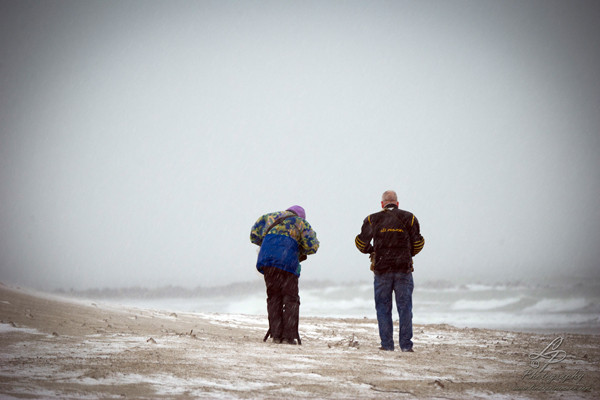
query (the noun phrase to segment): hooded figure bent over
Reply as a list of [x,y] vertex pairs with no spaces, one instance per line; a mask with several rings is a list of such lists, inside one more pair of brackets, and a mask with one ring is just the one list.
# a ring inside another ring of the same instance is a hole
[[304,209],[299,206],[292,206],[286,210],[267,214],[259,218],[253,226],[250,235],[250,241],[260,247],[256,268],[264,276],[267,295],[267,307],[269,323],[269,331],[275,343],[297,344],[295,340],[298,336],[298,326],[300,299],[298,293],[298,281],[301,269],[300,262],[306,259],[308,255],[316,253],[319,247],[319,243],[316,233],[305,219],[306,215]]

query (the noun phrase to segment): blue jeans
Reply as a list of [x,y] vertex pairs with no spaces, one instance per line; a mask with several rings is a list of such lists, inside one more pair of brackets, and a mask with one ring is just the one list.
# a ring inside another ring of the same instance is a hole
[[374,293],[381,347],[386,350],[394,350],[392,308],[392,293],[395,293],[395,299],[399,317],[399,340],[400,348],[405,351],[412,349],[413,344],[411,339],[413,335],[412,322],[412,296],[414,285],[412,273],[387,273],[374,276]]

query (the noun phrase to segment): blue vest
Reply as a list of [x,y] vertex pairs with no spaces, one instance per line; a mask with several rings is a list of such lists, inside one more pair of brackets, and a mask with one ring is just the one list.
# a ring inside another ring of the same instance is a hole
[[299,260],[299,246],[295,239],[288,236],[273,234],[268,234],[262,242],[256,266],[259,272],[263,274],[263,267],[275,267],[294,274],[299,277],[301,268]]

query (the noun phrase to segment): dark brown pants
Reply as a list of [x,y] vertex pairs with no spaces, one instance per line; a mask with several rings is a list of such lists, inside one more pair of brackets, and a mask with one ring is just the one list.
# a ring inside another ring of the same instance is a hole
[[291,273],[275,267],[265,267],[263,269],[267,295],[267,307],[270,331],[274,340],[293,340],[297,338],[298,334],[298,327],[300,299],[298,293],[298,277]]

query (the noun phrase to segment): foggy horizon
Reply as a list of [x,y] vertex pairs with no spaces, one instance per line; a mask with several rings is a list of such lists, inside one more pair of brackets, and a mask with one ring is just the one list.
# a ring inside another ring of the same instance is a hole
[[415,258],[415,284],[434,280],[498,282],[600,277],[600,156],[600,6],[595,1],[440,1],[410,2],[318,1],[296,2],[140,1],[116,2],[59,0],[51,2],[3,0],[0,9],[0,282],[47,290],[116,287],[209,287],[263,279],[255,267],[257,248],[249,240],[251,226],[261,215],[301,204],[322,246],[302,264],[301,281],[372,282],[368,258],[353,245],[365,217],[380,210],[381,193],[389,189],[397,191],[401,208],[416,214],[426,246]]

